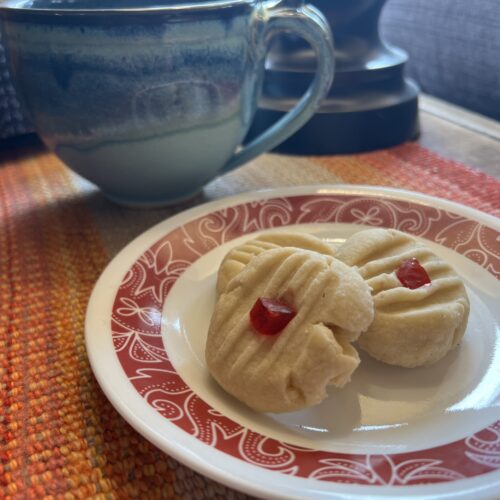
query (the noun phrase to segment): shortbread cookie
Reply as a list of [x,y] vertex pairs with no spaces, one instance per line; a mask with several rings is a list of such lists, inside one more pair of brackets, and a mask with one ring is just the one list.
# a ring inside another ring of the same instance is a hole
[[294,247],[318,252],[327,255],[335,255],[335,247],[325,242],[319,238],[309,234],[286,231],[276,231],[263,234],[256,238],[248,241],[230,250],[223,260],[218,271],[216,290],[218,296],[225,290],[230,280],[238,274],[250,261],[255,256],[267,250],[282,247]]
[[360,347],[378,360],[394,365],[405,367],[414,367],[431,364],[442,358],[460,342],[466,329],[469,312],[469,302],[463,282],[449,265],[433,253],[427,246],[404,233],[395,230],[371,229],[356,233],[339,248],[336,257],[351,266],[355,266],[371,288],[375,306],[375,318],[368,330],[362,334],[358,342]]
[[209,329],[206,347],[206,359],[210,372],[226,391],[255,410],[263,412],[287,412],[318,404],[326,397],[326,387],[330,384],[340,387],[347,383],[359,363],[358,354],[351,344],[373,320],[373,301],[368,286],[356,271],[332,257],[301,249],[285,247],[265,251],[254,257],[229,283],[216,305]]

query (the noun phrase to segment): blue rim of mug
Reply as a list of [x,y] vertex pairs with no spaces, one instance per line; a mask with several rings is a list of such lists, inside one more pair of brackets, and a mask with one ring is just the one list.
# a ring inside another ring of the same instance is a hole
[[[75,8],[62,6],[65,2],[61,2],[52,7],[36,7],[32,6],[33,2],[29,0],[5,0],[0,2],[0,12],[44,14],[57,15],[80,15],[87,14],[91,15],[106,14],[124,14],[169,13],[180,13],[184,11],[202,11],[246,5],[250,5],[257,2],[257,0],[230,0],[190,1],[183,3],[176,3],[169,5],[161,5],[161,0],[159,0],[157,5],[130,7]],[[282,0],[269,0],[264,4],[278,4]],[[71,5],[71,1],[66,3]]]

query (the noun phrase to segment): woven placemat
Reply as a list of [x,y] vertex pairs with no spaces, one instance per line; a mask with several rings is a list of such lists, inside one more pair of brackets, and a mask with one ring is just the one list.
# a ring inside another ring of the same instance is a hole
[[[1,402],[0,409],[0,498],[121,498],[136,497],[159,498],[242,498],[246,497],[194,472],[161,452],[138,434],[120,417],[104,396],[93,377],[85,350],[83,329],[86,306],[94,283],[110,259],[102,222],[105,217],[118,232],[128,224],[126,213],[110,204],[101,204],[108,213],[100,215],[91,205],[89,191],[49,153],[7,159],[0,167],[0,359]],[[447,160],[412,144],[384,151],[347,157],[311,158],[301,164],[303,178],[311,182],[334,180],[355,183],[393,185],[452,199],[494,214],[500,211],[500,182],[465,166]],[[254,165],[231,174],[233,180],[242,179],[260,166]]]
[[452,160],[444,158],[416,144],[409,143],[400,146],[381,151],[356,155],[333,157],[317,157],[312,160],[322,165],[342,179],[345,183],[375,185],[395,187],[423,193],[457,202],[497,216],[500,216],[500,181],[478,170],[474,169]]

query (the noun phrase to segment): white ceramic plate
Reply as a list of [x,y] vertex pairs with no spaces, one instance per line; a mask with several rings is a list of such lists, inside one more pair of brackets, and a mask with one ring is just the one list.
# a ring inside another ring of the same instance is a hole
[[[500,220],[458,204],[405,191],[352,185],[348,186],[286,188],[249,193],[199,206],[162,222],[132,242],[112,261],[97,283],[89,303],[86,324],[87,350],[95,375],[111,403],[134,428],[161,449],[201,473],[227,485],[258,496],[295,498],[344,497],[495,498],[500,490]],[[452,264],[465,281],[471,302],[471,314],[466,334],[460,347],[432,367],[409,370],[384,365],[365,356],[351,383],[342,390],[332,389],[322,405],[299,412],[281,415],[257,414],[224,393],[211,379],[204,363],[204,344],[215,297],[215,275],[221,259],[231,247],[268,229],[279,227],[313,233],[338,243],[367,226],[394,227],[424,239],[436,252]]]

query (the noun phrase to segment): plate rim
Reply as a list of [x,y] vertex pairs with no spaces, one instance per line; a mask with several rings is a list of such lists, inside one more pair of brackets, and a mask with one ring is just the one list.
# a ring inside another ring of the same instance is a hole
[[[89,300],[85,321],[85,343],[92,370],[101,388],[112,405],[133,428],[159,448],[190,468],[228,486],[258,496],[273,494],[277,497],[283,494],[283,490],[269,491],[268,488],[257,486],[256,482],[228,472],[226,467],[207,462],[204,458],[190,454],[177,443],[158,443],[164,438],[161,433],[157,433],[134,415],[132,410],[118,398],[111,388],[112,385],[102,372],[95,349],[96,338],[91,332],[95,327],[91,312],[96,309],[99,293],[104,289],[110,289],[107,281],[111,270],[117,267],[128,267],[150,246],[164,234],[195,218],[224,208],[251,201],[259,201],[271,198],[286,197],[301,195],[366,195],[389,199],[408,201],[427,206],[437,206],[442,209],[465,217],[500,231],[500,219],[473,208],[451,201],[402,189],[373,186],[339,184],[340,185],[317,185],[259,189],[214,200],[193,207],[169,217],[148,229],[135,238],[113,257],[101,274],[93,289]],[[310,493],[314,491],[316,495],[348,494],[352,496],[369,494],[371,498],[379,496],[398,495],[404,493],[406,497],[427,495],[432,490],[433,498],[440,488],[445,496],[450,493],[449,483],[428,485],[388,487],[380,486],[375,487],[356,485],[349,485],[347,490],[340,483],[329,484],[337,492],[317,490],[316,485],[306,478],[287,478],[311,484]],[[169,432],[185,434],[186,442],[193,440],[209,449],[217,458],[216,463],[232,462],[237,459],[226,456],[223,452],[202,443],[164,418],[166,424],[172,428]],[[499,475],[492,481],[492,487],[500,483],[499,471],[494,471],[483,475],[453,482],[454,484],[467,482],[472,488],[475,482],[482,483],[486,490],[491,489],[489,484],[484,485],[484,476]],[[275,477],[276,472],[265,470],[244,462],[242,467],[252,467],[252,475]],[[289,498],[305,498],[294,489],[286,493]],[[143,401],[134,389],[133,394]],[[124,377],[131,388],[133,387],[128,379]],[[455,499],[459,491],[454,491]],[[116,291],[116,285],[111,288]]]

